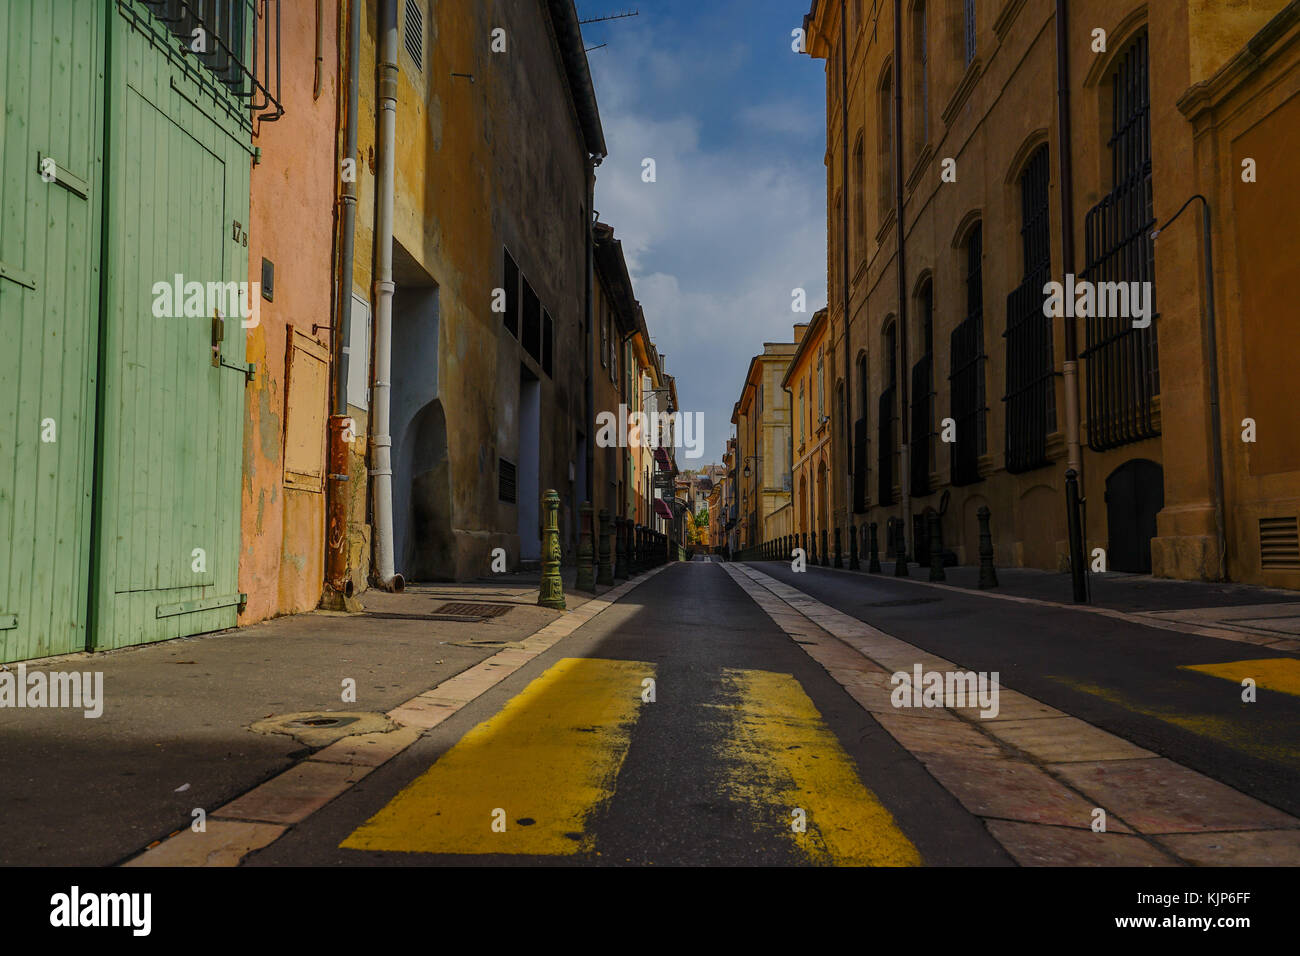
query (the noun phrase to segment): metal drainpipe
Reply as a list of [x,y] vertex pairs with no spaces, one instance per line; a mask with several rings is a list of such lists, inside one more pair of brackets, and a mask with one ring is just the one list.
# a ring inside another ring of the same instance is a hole
[[378,218],[376,232],[377,277],[374,284],[376,298],[371,467],[373,517],[375,533],[374,572],[378,586],[388,591],[401,591],[405,585],[402,576],[395,571],[394,558],[390,416],[391,380],[392,308],[395,286],[392,276],[395,126],[399,68],[397,62],[397,0],[380,0],[381,40],[379,74],[379,172],[376,186],[378,198]]
[[594,375],[595,363],[593,353],[597,341],[594,330],[594,230],[596,219],[594,208],[595,170],[600,163],[600,157],[590,155],[589,159],[587,200],[587,220],[585,234],[585,319],[587,339],[586,344],[585,417],[587,436],[585,454],[586,485],[585,500],[594,504],[595,420]]
[[[901,464],[900,473],[903,521],[903,536],[905,543],[912,534],[910,482],[910,462],[908,390],[910,369],[907,364],[907,294],[906,279],[903,168],[902,66],[902,0],[894,0],[894,132],[896,214],[897,240],[898,322],[899,376],[900,446]],[[915,541],[907,549],[909,554],[915,554]]]
[[[846,472],[850,480],[850,494],[853,474],[853,454],[849,444],[850,438],[848,397],[851,387],[850,342],[850,281],[849,266],[850,222],[849,147],[847,64],[849,52],[847,41],[847,0],[841,0],[841,58],[842,186],[842,267],[843,271],[842,288],[845,384],[844,388],[845,400],[842,404],[842,424],[845,443]],[[845,509],[846,516],[852,512],[846,494]]]
[[[1075,258],[1074,241],[1071,127],[1068,58],[1068,17],[1067,0],[1057,0],[1055,13],[1057,54],[1058,150],[1061,203],[1061,242],[1063,275],[1072,273]],[[1081,427],[1078,382],[1078,359],[1077,322],[1071,310],[1066,310],[1064,321],[1065,357],[1063,365],[1065,399],[1067,456],[1068,468],[1074,469],[1078,475],[1080,496],[1084,494],[1084,475],[1081,451]]]
[[[356,184],[354,175],[351,182],[342,181],[339,202],[342,214],[340,251],[335,300],[335,312],[331,343],[335,378],[329,431],[331,468],[328,478],[326,562],[326,591],[350,599],[354,587],[348,571],[347,549],[349,450],[343,439],[344,422],[347,416],[347,385],[350,364],[349,356],[352,280],[355,242]],[[357,151],[360,24],[361,0],[351,0],[348,16],[348,68],[344,157],[355,161]]]

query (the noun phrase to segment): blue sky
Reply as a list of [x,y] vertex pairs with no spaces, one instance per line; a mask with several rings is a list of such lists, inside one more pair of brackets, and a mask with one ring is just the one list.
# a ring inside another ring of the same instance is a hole
[[[731,430],[730,415],[749,361],[765,341],[791,341],[793,321],[807,321],[826,301],[824,63],[791,51],[791,31],[800,26],[809,0],[630,0],[578,0],[578,12],[584,18],[639,9],[639,17],[583,26],[586,45],[609,44],[589,54],[609,155],[597,173],[596,209],[621,240],[651,335],[677,381],[681,411],[704,413],[705,458],[678,462],[683,469],[719,460]],[[791,290],[805,288],[809,309],[803,316],[791,312]],[[642,160],[655,158],[657,182],[642,183]]]

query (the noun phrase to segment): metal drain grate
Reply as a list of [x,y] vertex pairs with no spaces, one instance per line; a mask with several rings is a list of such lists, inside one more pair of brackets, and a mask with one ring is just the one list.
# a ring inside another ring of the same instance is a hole
[[468,617],[489,618],[498,617],[508,613],[514,605],[472,603],[458,603],[454,602],[441,605],[434,613]]

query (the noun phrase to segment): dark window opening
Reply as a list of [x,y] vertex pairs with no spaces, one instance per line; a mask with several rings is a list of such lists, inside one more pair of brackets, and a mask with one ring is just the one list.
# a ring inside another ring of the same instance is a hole
[[950,342],[950,414],[955,424],[955,435],[950,447],[951,482],[955,485],[971,484],[980,481],[979,458],[986,450],[985,361],[982,309],[982,225],[975,225],[966,243],[966,304],[965,317],[952,332]]
[[536,361],[540,361],[541,343],[541,311],[540,302],[537,295],[525,277],[523,285],[522,331],[521,342],[526,352]]

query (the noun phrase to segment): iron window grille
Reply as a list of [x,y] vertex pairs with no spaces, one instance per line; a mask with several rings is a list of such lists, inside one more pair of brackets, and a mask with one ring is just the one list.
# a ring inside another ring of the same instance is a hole
[[879,399],[878,414],[878,477],[877,504],[883,506],[892,505],[894,500],[893,495],[895,452],[895,387],[892,383],[882,393]]
[[1044,145],[1034,154],[1020,180],[1022,200],[1022,242],[1024,262],[1024,281],[1007,298],[1007,325],[1005,333],[1007,362],[1006,393],[1003,400],[1006,405],[1006,468],[1015,474],[1048,465],[1047,438],[1056,427],[1052,317],[1044,316],[1044,287],[1051,277],[1049,193],[1049,149]]
[[248,102],[246,107],[258,120],[277,121],[285,112],[281,102],[280,61],[280,0],[188,0],[139,0],[170,33],[180,40],[180,51],[199,60],[235,97]]
[[515,464],[504,458],[499,458],[499,500],[506,503],[516,503],[517,499],[517,470]]
[[514,337],[518,337],[520,303],[519,302],[519,270],[515,261],[507,250],[503,250],[504,260],[504,274],[505,310],[503,314],[503,323],[508,332]]
[[1085,227],[1087,264],[1083,279],[1093,283],[1150,283],[1151,322],[1146,328],[1135,328],[1131,316],[1092,315],[1086,319],[1087,346],[1083,354],[1087,365],[1088,444],[1097,452],[1159,435],[1154,419],[1154,400],[1160,390],[1156,325],[1159,315],[1155,303],[1154,242],[1149,236],[1155,224],[1151,156],[1148,34],[1142,33],[1123,55],[1111,77],[1113,128],[1108,144],[1112,159],[1114,190],[1088,212]]
[[979,458],[986,448],[985,364],[982,306],[982,226],[976,224],[966,244],[967,255],[966,289],[967,295],[966,316],[952,332],[950,340],[950,407],[955,426],[955,439],[950,448],[951,481],[955,485],[967,485],[980,481]]
[[928,495],[931,490],[929,477],[932,463],[932,442],[934,434],[934,409],[935,395],[933,369],[933,286],[927,282],[919,298],[923,353],[911,370],[910,486],[911,494],[917,497]]
[[549,376],[553,375],[553,320],[548,310],[543,312],[541,365],[545,374]]
[[853,479],[854,513],[864,513],[867,509],[867,492],[868,484],[867,465],[868,443],[868,423],[865,415],[855,421],[853,435],[854,474]]

